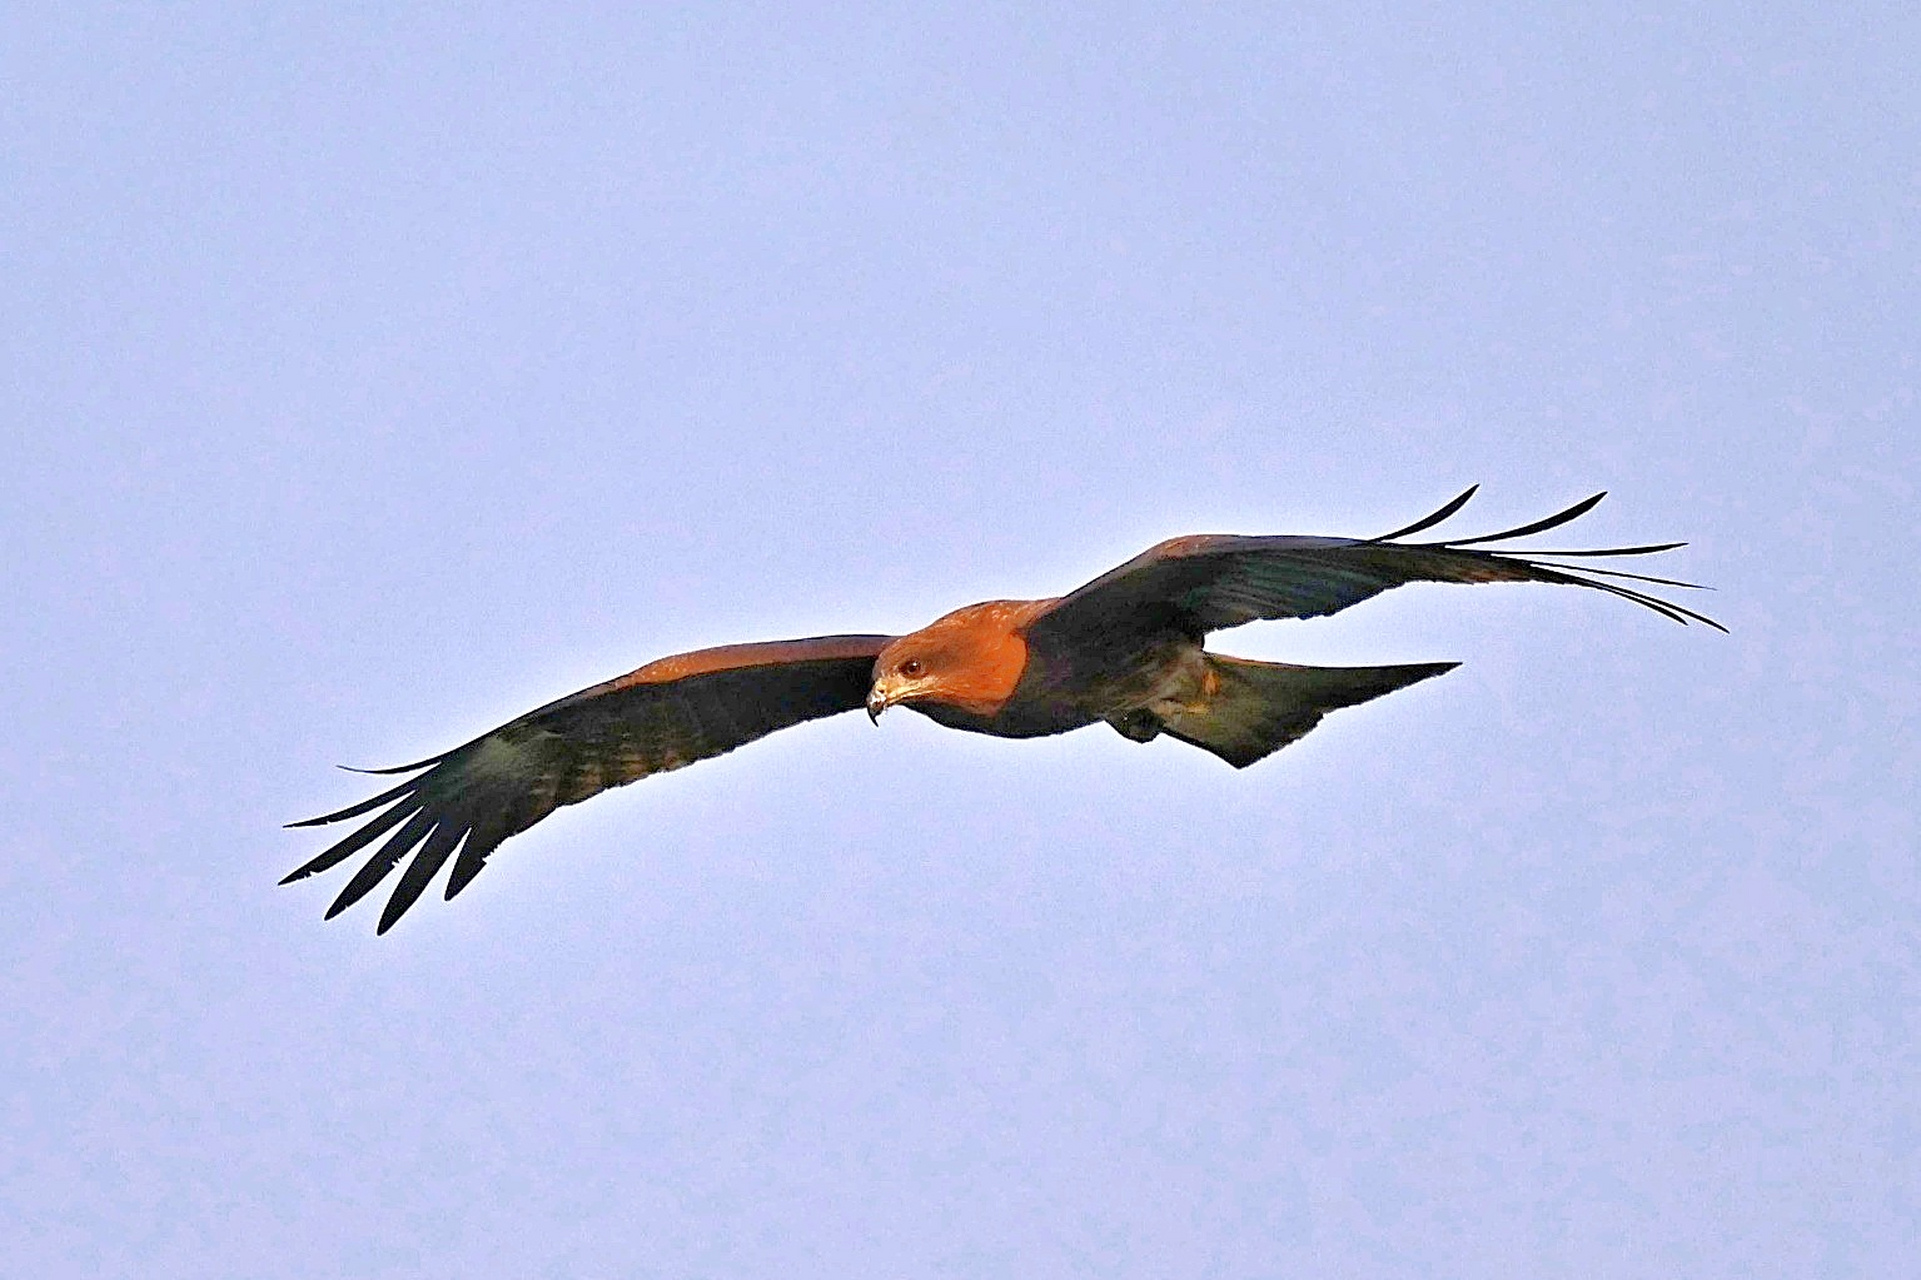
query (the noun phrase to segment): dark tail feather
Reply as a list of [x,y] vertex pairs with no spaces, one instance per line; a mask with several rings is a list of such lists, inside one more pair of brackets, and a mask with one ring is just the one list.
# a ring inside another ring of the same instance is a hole
[[1452,662],[1353,668],[1321,668],[1208,655],[1208,663],[1218,683],[1202,708],[1162,717],[1164,732],[1212,753],[1242,769],[1306,735],[1327,712],[1365,702],[1455,668]]

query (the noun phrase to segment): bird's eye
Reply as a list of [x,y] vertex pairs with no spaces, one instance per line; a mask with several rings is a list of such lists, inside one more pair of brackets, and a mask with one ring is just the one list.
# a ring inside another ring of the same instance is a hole
[[903,675],[910,677],[917,677],[923,672],[923,665],[919,659],[910,659],[901,664],[900,670]]

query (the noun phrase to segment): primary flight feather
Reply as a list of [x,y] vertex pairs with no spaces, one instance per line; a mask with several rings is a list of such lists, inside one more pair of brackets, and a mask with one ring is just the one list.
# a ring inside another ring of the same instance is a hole
[[328,919],[362,899],[406,861],[377,927],[390,929],[451,860],[446,899],[466,888],[500,844],[560,807],[635,780],[726,752],[784,727],[864,707],[875,721],[891,705],[906,705],[947,726],[1003,737],[1034,737],[1106,722],[1135,742],[1167,734],[1243,768],[1305,735],[1328,711],[1355,705],[1454,668],[1454,662],[1327,669],[1232,658],[1204,650],[1207,633],[1260,619],[1323,617],[1407,582],[1547,582],[1606,591],[1680,622],[1720,623],[1629,583],[1694,589],[1694,584],[1565,561],[1654,554],[1683,543],[1566,551],[1517,551],[1487,547],[1559,527],[1588,512],[1604,495],[1599,493],[1553,516],[1495,534],[1428,542],[1405,541],[1455,515],[1477,491],[1472,487],[1426,518],[1378,538],[1198,535],[1170,539],[1060,598],[967,605],[906,636],[848,635],[727,646],[671,656],[543,706],[448,752],[379,773],[415,775],[368,800],[292,826],[312,826],[377,815],[286,877],[283,884],[328,870],[379,842],[328,909]]

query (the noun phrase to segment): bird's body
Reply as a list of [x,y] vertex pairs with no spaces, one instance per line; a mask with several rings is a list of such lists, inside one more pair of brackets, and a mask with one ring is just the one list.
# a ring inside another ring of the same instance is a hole
[[[1035,624],[1059,601],[1055,598],[1030,601],[1000,600],[966,606],[890,643],[877,657],[873,710],[902,702],[947,727],[1009,738],[1029,738],[1066,732],[1134,712],[1162,700],[1197,696],[1202,675],[1200,640],[1163,627],[1113,631],[1092,637],[1093,643],[1074,646]],[[900,669],[911,663],[921,663],[921,672],[905,674]]]
[[1146,742],[1166,733],[1243,768],[1306,734],[1331,710],[1363,702],[1453,668],[1453,662],[1327,669],[1231,658],[1204,649],[1207,633],[1262,618],[1324,616],[1405,582],[1537,581],[1587,587],[1615,594],[1674,619],[1720,625],[1669,600],[1582,573],[1683,587],[1691,584],[1540,559],[1648,554],[1681,544],[1518,554],[1474,546],[1544,531],[1583,515],[1602,495],[1534,524],[1479,538],[1420,544],[1397,541],[1454,515],[1475,490],[1470,489],[1438,512],[1395,533],[1372,539],[1195,535],[1168,540],[1063,597],[970,604],[904,636],[847,635],[718,647],[664,658],[530,712],[448,753],[385,772],[418,775],[374,798],[296,826],[355,818],[391,806],[286,878],[289,882],[327,869],[386,837],[329,908],[329,918],[368,893],[412,853],[378,926],[387,930],[451,858],[448,899],[470,883],[498,844],[560,807],[633,780],[717,755],[791,724],[864,707],[872,718],[903,704],[950,728],[1008,738],[1037,738],[1105,722],[1131,741]]

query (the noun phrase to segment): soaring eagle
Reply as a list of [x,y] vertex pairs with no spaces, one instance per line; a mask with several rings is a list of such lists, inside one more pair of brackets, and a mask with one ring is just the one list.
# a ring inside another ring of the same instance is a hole
[[1565,561],[1654,554],[1684,543],[1563,551],[1518,551],[1487,546],[1558,528],[1594,508],[1604,492],[1530,524],[1479,537],[1407,542],[1457,513],[1477,491],[1472,487],[1419,522],[1374,538],[1192,535],[1167,540],[1061,597],[969,604],[907,635],[842,635],[724,646],[666,657],[538,708],[452,750],[378,773],[415,775],[366,801],[292,826],[338,823],[384,810],[286,877],[283,884],[328,870],[381,841],[325,913],[329,920],[368,894],[410,856],[378,923],[383,934],[416,902],[437,872],[452,860],[444,895],[450,900],[471,882],[500,843],[556,810],[616,786],[717,755],[800,722],[864,708],[874,721],[890,706],[905,705],[951,728],[1011,738],[1051,735],[1103,722],[1137,743],[1167,735],[1244,768],[1307,734],[1327,712],[1367,701],[1452,669],[1456,662],[1325,668],[1226,657],[1203,648],[1208,633],[1258,620],[1326,616],[1407,582],[1539,582],[1586,587],[1624,598],[1675,621],[1726,629],[1706,616],[1625,582],[1695,589],[1695,584]]

